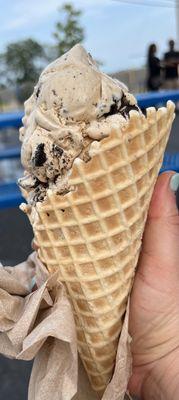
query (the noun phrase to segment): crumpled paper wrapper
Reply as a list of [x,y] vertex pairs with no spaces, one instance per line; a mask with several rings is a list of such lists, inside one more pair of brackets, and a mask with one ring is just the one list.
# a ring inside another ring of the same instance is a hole
[[[0,265],[0,353],[10,358],[25,360],[30,360],[34,358],[34,362],[29,385],[28,400],[96,400],[101,398],[92,389],[81,362],[78,363],[77,345],[74,320],[71,307],[63,285],[57,281],[57,273],[50,274],[34,252],[26,261],[14,267],[4,267]],[[125,393],[131,372],[130,338],[128,332],[128,323],[129,307],[128,305],[118,346],[115,369],[113,376],[103,395],[102,400],[126,400],[131,398]]]

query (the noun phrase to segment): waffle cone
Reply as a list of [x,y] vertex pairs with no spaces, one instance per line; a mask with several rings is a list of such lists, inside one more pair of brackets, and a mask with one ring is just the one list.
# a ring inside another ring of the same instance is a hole
[[136,112],[131,112],[129,121],[124,127],[119,129],[113,128],[109,137],[102,140],[96,153],[88,163],[78,160],[73,165],[70,181],[75,190],[63,196],[56,194],[49,190],[46,199],[41,203],[37,203],[28,214],[33,228],[39,256],[50,272],[59,270],[59,280],[65,284],[73,309],[77,333],[78,350],[93,387],[97,391],[103,391],[110,380],[114,369],[116,353],[128,296],[130,292],[136,265],[138,260],[147,213],[154,186],[162,161],[164,152],[174,117],[174,103],[168,102],[166,108],[162,108],[157,111],[153,108],[147,109],[147,116],[140,115]]

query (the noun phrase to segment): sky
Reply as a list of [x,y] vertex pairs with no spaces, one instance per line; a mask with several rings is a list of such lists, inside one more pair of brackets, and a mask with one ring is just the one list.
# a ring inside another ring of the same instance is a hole
[[[87,50],[97,59],[102,61],[103,65],[102,69],[107,72],[114,72],[131,68],[137,68],[145,65],[147,47],[152,41],[157,43],[160,57],[166,51],[168,38],[176,38],[176,20],[174,7],[161,7],[141,5],[137,5],[134,3],[150,3],[171,5],[175,0],[125,0],[121,1],[115,0],[71,0],[70,2],[74,4],[76,8],[80,8],[83,12],[81,19],[81,24],[85,30],[86,38],[84,44]],[[3,51],[8,43],[13,42],[31,37],[39,41],[43,44],[54,44],[53,32],[55,24],[59,20],[58,8],[65,2],[60,0],[0,0],[0,51]],[[124,4],[125,2],[133,4]]]

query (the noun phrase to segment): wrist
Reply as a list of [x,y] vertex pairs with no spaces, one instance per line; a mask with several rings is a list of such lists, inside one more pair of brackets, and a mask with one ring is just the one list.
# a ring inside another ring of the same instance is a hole
[[156,362],[153,367],[147,375],[143,383],[141,392],[142,396],[142,400],[179,400],[179,348],[161,359]]

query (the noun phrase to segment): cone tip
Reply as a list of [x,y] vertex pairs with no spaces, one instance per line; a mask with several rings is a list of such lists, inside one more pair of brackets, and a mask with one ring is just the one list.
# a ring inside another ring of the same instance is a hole
[[167,102],[167,109],[172,112],[176,111],[175,110],[175,105],[173,101],[169,100]]

